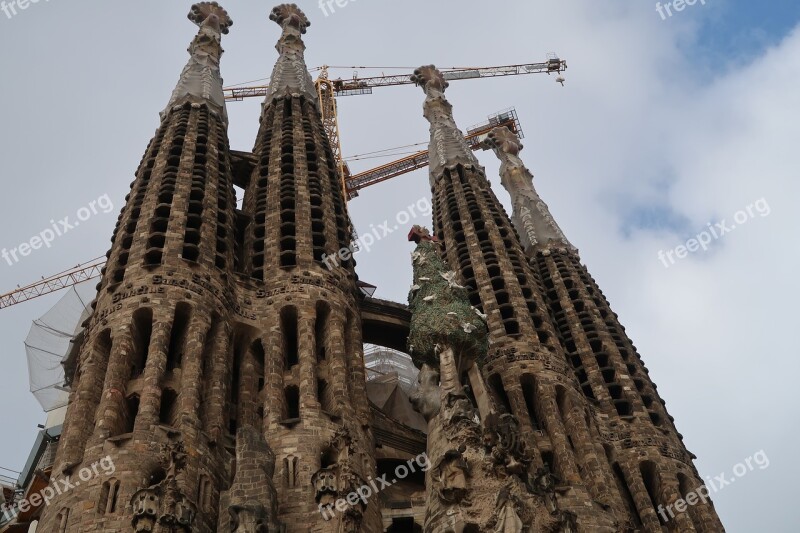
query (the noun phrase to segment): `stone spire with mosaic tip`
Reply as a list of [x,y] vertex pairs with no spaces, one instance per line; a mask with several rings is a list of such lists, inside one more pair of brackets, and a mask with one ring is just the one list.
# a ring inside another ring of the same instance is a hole
[[263,105],[267,105],[279,98],[290,96],[304,96],[318,108],[318,96],[315,85],[306,65],[304,55],[306,47],[302,38],[311,23],[302,10],[295,4],[283,4],[274,8],[270,15],[270,19],[282,27],[282,34],[277,44],[276,48],[280,55],[272,74],[266,99]]
[[226,10],[216,2],[203,2],[192,5],[188,18],[199,26],[200,30],[188,49],[191,57],[183,70],[166,109],[162,114],[163,119],[169,110],[187,101],[209,103],[222,114],[224,122],[228,123],[223,90],[223,82],[220,71],[220,60],[224,51],[221,46],[221,35],[228,34],[233,22]]
[[521,242],[527,254],[535,247],[548,248],[555,247],[577,252],[576,248],[570,243],[552,216],[546,203],[540,198],[533,185],[533,174],[524,164],[519,155],[524,146],[518,136],[506,127],[495,127],[487,137],[486,144],[492,148],[501,162],[500,172],[502,185],[510,194],[513,207],[512,220],[520,235]]
[[429,152],[430,156],[430,176],[432,186],[445,168],[453,168],[460,164],[468,168],[481,168],[477,159],[465,140],[464,134],[458,128],[453,117],[453,107],[445,96],[445,92],[449,85],[439,70],[433,65],[426,65],[415,70],[410,80],[425,90],[424,116],[430,123],[431,140]]

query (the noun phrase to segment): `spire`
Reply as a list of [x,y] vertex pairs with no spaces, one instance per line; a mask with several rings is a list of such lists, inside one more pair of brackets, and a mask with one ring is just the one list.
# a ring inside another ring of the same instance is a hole
[[518,136],[506,127],[495,127],[489,134],[486,142],[494,151],[501,163],[500,171],[502,184],[510,195],[513,207],[513,222],[519,233],[526,253],[536,246],[549,247],[551,244],[558,248],[565,248],[576,253],[578,251],[568,240],[552,216],[547,205],[537,193],[533,185],[533,175],[520,158],[519,154],[523,147]]
[[220,58],[224,51],[221,46],[221,35],[229,33],[229,28],[233,23],[227,12],[216,2],[200,2],[192,6],[188,18],[199,26],[200,30],[188,48],[191,57],[181,74],[177,85],[166,108],[161,115],[163,119],[172,107],[179,105],[181,100],[198,101],[211,104],[211,108],[220,111],[226,125],[227,120],[220,68]]
[[453,117],[453,108],[444,94],[449,84],[440,72],[433,64],[416,69],[410,80],[422,87],[426,94],[426,99],[424,105],[424,116],[430,123],[431,140],[429,149],[431,186],[442,176],[446,168],[452,169],[459,165],[482,171],[480,164],[465,140],[463,133],[458,128]]
[[304,56],[305,46],[302,37],[311,23],[301,9],[295,4],[281,4],[272,10],[270,18],[282,27],[282,34],[276,46],[280,56],[274,68],[265,102],[265,106],[271,104],[275,99],[290,96],[303,96],[318,107],[318,96],[315,85],[307,68]]

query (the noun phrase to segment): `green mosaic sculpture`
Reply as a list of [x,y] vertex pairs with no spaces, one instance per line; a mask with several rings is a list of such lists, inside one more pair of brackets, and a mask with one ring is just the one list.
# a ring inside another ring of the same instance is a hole
[[427,364],[439,368],[439,352],[447,348],[452,349],[457,360],[463,363],[484,354],[488,347],[487,325],[479,311],[471,306],[467,294],[467,288],[458,284],[455,271],[449,271],[440,256],[440,245],[427,229],[415,225],[409,235],[409,240],[418,243],[412,255],[413,263],[414,283],[409,294],[409,302],[412,315],[410,333],[408,341],[410,353],[417,367]]

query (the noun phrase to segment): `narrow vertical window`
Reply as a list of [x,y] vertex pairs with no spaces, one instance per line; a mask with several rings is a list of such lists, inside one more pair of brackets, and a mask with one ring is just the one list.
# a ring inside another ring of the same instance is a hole
[[295,386],[290,386],[285,389],[286,420],[297,420],[300,418],[299,399],[299,389]]
[[297,317],[296,309],[292,307],[288,307],[283,310],[281,314],[281,329],[283,336],[285,360],[285,369],[288,370],[298,364],[299,360],[298,338]]

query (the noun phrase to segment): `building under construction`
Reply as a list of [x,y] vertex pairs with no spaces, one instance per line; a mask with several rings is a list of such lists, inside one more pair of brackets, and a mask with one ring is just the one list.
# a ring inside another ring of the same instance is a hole
[[[704,484],[633,343],[533,185],[533,177],[520,158],[521,144],[513,116],[502,117],[485,132],[465,135],[456,125],[446,93],[451,78],[431,66],[420,67],[408,81],[417,84],[432,137],[424,162],[406,161],[403,168],[429,165],[433,210],[432,228],[408,227],[414,279],[407,305],[379,300],[365,294],[349,250],[354,239],[346,201],[358,189],[341,160],[328,92],[367,89],[313,81],[303,58],[308,20],[295,4],[274,7],[269,18],[279,25],[278,58],[267,88],[253,153],[233,152],[229,146],[225,93],[220,72],[221,40],[233,22],[215,1],[193,5],[189,17],[199,27],[185,67],[143,157],[117,223],[96,294],[64,372],[69,399],[63,426],[50,445],[46,482],[63,487],[65,477],[82,480],[24,519],[43,532],[366,532],[495,533],[546,532],[724,532],[712,503],[706,498],[678,513],[674,504]],[[512,197],[513,213],[508,217],[473,151],[477,141],[501,159],[500,181]],[[82,473],[103,461],[114,464],[113,476],[97,470],[84,481]],[[7,517],[0,530],[22,531],[20,520]],[[386,179],[397,168],[383,168],[371,181]],[[234,184],[245,190],[238,210]],[[324,260],[338,255],[335,269]]]

